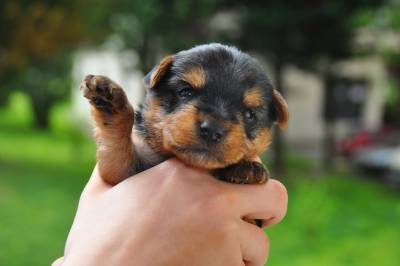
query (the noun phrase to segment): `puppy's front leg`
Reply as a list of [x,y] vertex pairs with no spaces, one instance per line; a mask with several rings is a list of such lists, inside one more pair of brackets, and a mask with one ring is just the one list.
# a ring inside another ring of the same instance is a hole
[[261,162],[246,160],[242,160],[235,164],[231,165],[224,168],[217,169],[213,171],[213,175],[218,179],[232,183],[243,184],[261,184],[267,182],[269,175],[268,171]]
[[95,135],[97,146],[97,158],[99,171],[101,176],[107,183],[116,184],[134,173],[135,158],[134,149],[131,137],[132,129],[134,121],[134,111],[125,94],[122,88],[114,82],[105,76],[94,75],[89,75],[84,78],[81,84],[80,88],[83,92],[84,96],[88,99],[92,106],[92,115],[95,122]]

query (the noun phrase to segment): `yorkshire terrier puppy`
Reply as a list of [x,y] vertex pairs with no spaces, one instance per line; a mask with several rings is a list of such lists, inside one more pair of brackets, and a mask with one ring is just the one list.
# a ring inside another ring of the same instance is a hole
[[[115,184],[130,176],[147,169],[171,157],[176,157],[188,165],[208,170],[212,175],[221,180],[242,184],[265,183],[268,179],[268,172],[260,162],[255,161],[256,157],[266,150],[271,141],[271,128],[276,123],[282,128],[288,125],[288,108],[286,102],[272,84],[257,62],[248,55],[233,47],[217,44],[209,44],[195,47],[165,58],[147,74],[144,80],[146,87],[146,98],[139,111],[134,112],[122,88],[107,77],[87,75],[82,82],[81,89],[92,106],[92,113],[95,124],[95,135],[97,143],[97,153],[98,167],[101,177],[110,184]],[[136,134],[147,146],[145,150],[136,150],[131,137],[133,126]]]

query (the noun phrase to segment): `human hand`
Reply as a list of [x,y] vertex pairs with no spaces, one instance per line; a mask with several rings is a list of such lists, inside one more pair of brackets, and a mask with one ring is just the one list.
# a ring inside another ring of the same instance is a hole
[[113,187],[103,182],[95,169],[81,196],[76,216],[67,240],[64,257],[56,261],[52,265],[163,265],[208,265],[236,265],[257,266],[264,265],[268,255],[269,245],[267,237],[260,228],[242,219],[262,219],[265,227],[278,222],[284,217],[287,205],[287,194],[284,185],[273,179],[262,185],[237,185],[218,181],[207,173],[187,166],[173,158],[161,164],[127,179]]

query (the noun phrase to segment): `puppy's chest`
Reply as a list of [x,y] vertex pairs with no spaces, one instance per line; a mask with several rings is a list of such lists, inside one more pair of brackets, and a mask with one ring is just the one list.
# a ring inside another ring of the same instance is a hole
[[164,161],[171,157],[170,156],[163,154],[155,149],[151,147],[150,143],[152,143],[155,141],[151,141],[145,121],[141,111],[137,111],[135,114],[134,133],[135,137],[133,142],[134,142],[135,153],[137,157],[135,161],[135,166],[136,172],[141,172],[159,164]]
[[137,158],[135,162],[135,166],[136,172],[141,172],[153,167],[168,159],[169,157],[163,155],[156,152],[146,143],[142,143],[139,149],[135,144],[135,150]]

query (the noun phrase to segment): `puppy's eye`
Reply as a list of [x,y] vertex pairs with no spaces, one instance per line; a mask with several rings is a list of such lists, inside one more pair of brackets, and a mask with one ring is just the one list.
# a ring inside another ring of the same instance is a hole
[[189,98],[193,96],[194,94],[194,92],[192,88],[190,87],[186,87],[178,91],[178,96],[181,98]]
[[254,111],[252,110],[246,110],[244,114],[245,120],[248,122],[252,122],[256,120],[256,115]]

